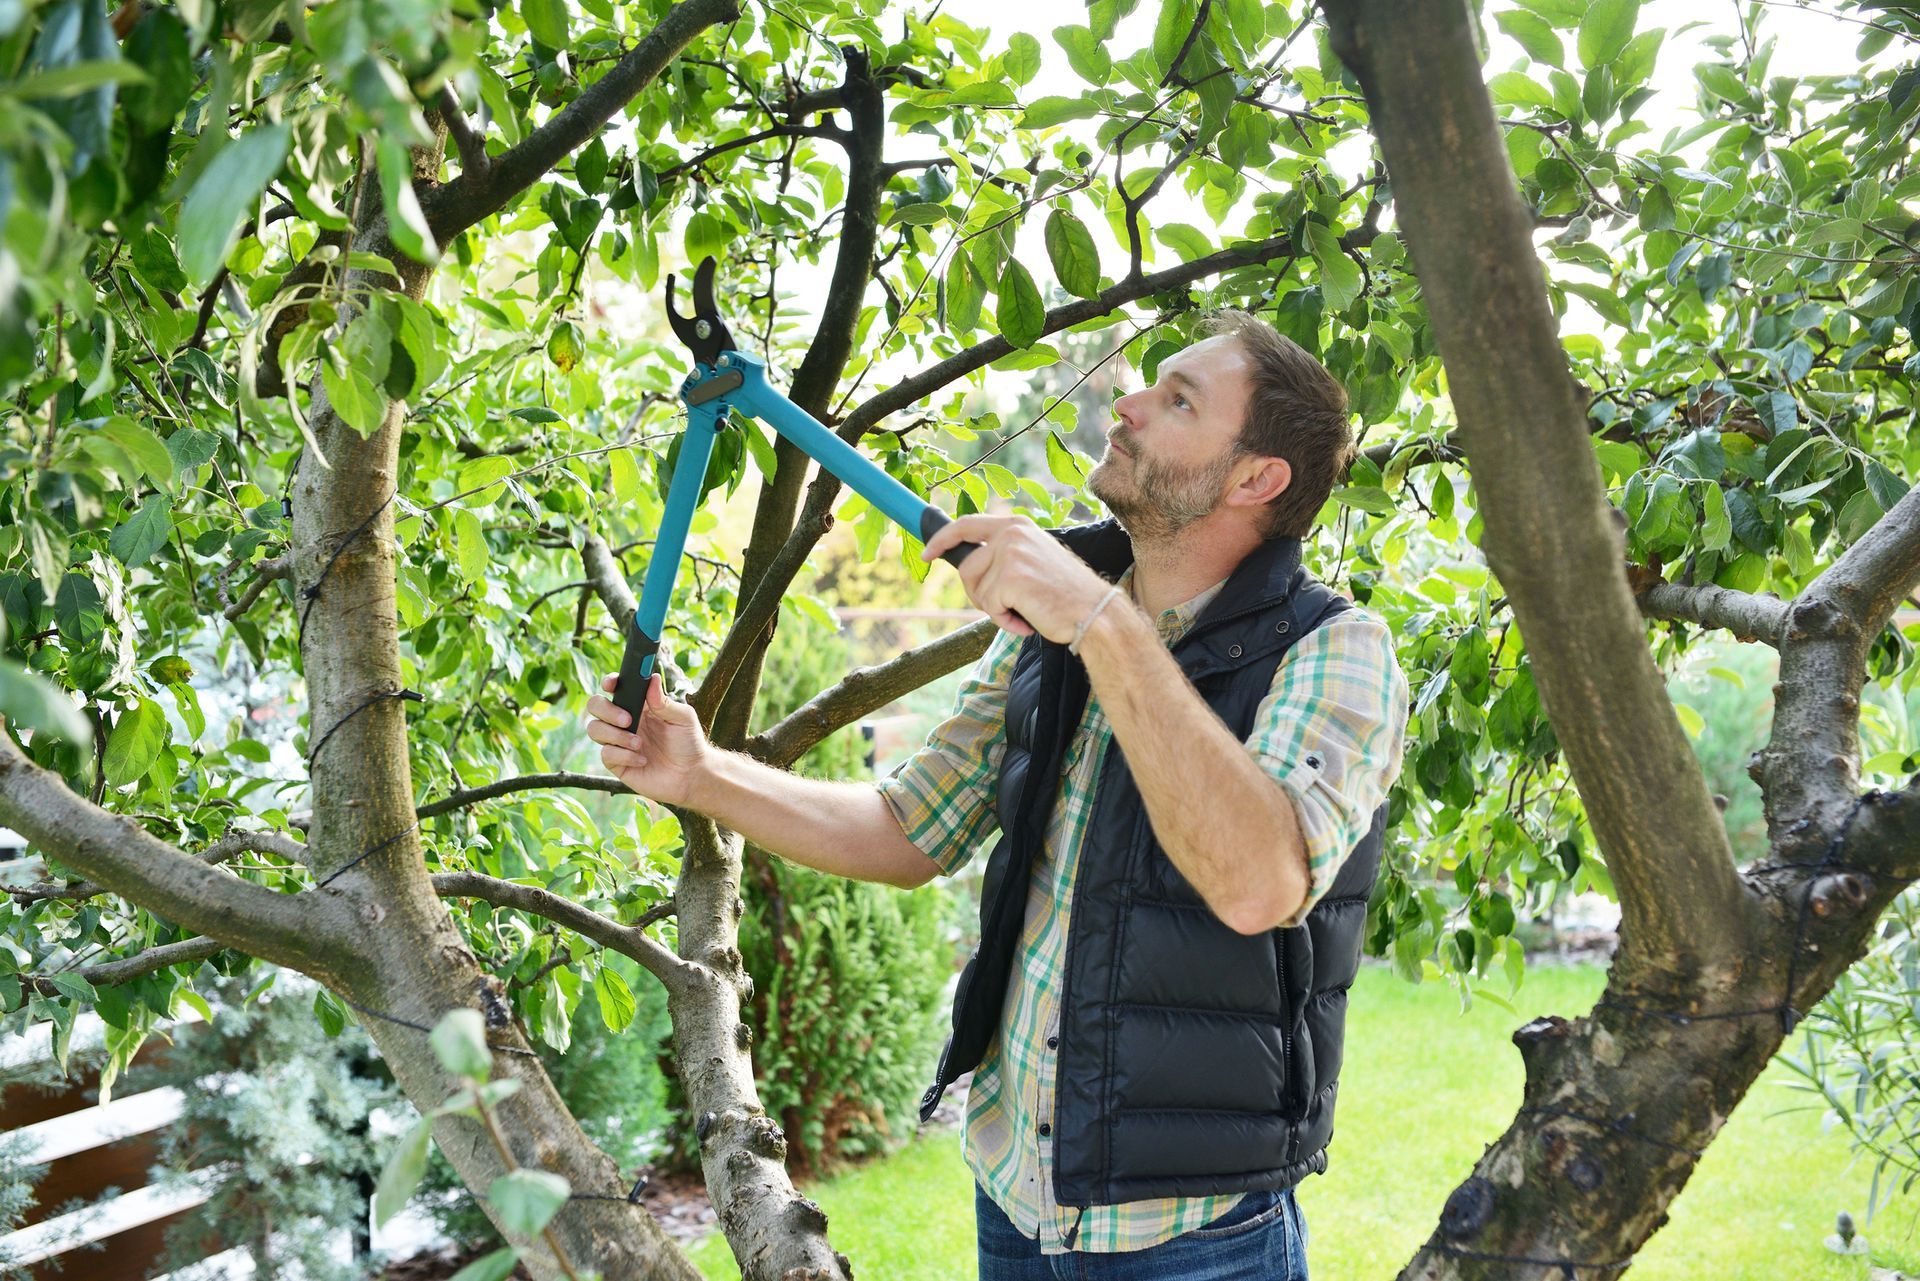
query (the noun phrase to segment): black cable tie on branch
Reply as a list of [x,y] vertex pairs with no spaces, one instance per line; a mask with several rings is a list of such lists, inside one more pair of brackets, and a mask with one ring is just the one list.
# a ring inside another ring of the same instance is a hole
[[1577,1281],[1578,1271],[1603,1272],[1619,1272],[1629,1267],[1632,1260],[1613,1262],[1590,1262],[1556,1258],[1500,1255],[1466,1250],[1444,1244],[1429,1242],[1426,1248],[1450,1257],[1469,1261],[1518,1264],[1559,1269],[1566,1281]]
[[[392,1015],[360,1004],[342,996],[337,998],[357,1012],[392,1023],[419,1031],[430,1035],[435,1029],[428,1026]],[[538,1059],[538,1054],[531,1050],[509,1045],[503,1045],[487,1042],[488,1049],[502,1053]]]
[[621,1202],[637,1206],[641,1205],[641,1193],[649,1184],[650,1180],[648,1174],[641,1173],[627,1194],[577,1193],[570,1194],[569,1200]]
[[316,883],[315,890],[324,888],[333,881],[374,854],[394,844],[419,827],[419,821],[417,817],[412,823],[351,859],[326,877]]
[[1691,1148],[1639,1132],[1621,1122],[1565,1109],[1548,1107],[1524,1107],[1519,1110],[1519,1115],[1536,1115],[1563,1118],[1580,1122],[1650,1145],[1696,1157],[1704,1156],[1704,1149]]
[[306,603],[299,618],[298,643],[303,646],[305,627],[314,603],[318,599],[322,585],[336,562],[392,501],[397,494],[397,488],[341,541],[313,584],[301,590],[301,596]]
[[326,742],[348,721],[369,707],[383,700],[392,699],[415,702],[424,702],[424,695],[407,687],[402,689],[377,692],[364,700],[343,716],[331,726],[309,752],[307,760],[310,771]]

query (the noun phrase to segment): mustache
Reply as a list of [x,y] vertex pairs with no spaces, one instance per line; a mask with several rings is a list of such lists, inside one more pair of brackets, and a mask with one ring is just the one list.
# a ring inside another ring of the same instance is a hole
[[1119,448],[1129,454],[1136,453],[1132,434],[1126,427],[1116,427],[1108,436],[1108,443]]

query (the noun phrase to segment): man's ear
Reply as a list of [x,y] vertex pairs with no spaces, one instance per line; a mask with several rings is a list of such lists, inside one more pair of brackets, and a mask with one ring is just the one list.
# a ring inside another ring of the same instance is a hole
[[1237,505],[1252,506],[1263,506],[1271,502],[1286,490],[1291,482],[1291,466],[1284,458],[1264,455],[1253,455],[1241,460],[1244,471],[1230,491],[1229,500]]

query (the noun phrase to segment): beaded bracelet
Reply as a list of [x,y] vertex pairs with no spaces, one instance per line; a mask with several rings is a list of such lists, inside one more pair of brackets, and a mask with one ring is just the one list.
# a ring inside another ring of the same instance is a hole
[[1121,590],[1121,584],[1116,582],[1107,591],[1085,619],[1078,624],[1073,635],[1067,646],[1069,653],[1078,657],[1080,647],[1088,630],[1100,614]]

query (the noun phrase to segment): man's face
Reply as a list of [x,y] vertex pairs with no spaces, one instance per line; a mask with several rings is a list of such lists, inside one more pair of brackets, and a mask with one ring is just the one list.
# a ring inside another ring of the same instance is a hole
[[1108,435],[1108,450],[1089,477],[1088,486],[1135,539],[1164,540],[1211,513],[1219,503],[1235,461],[1234,448],[1245,420],[1251,394],[1250,361],[1244,348],[1233,337],[1222,334],[1191,346],[1160,363],[1155,386],[1120,397],[1115,404],[1117,422]]

